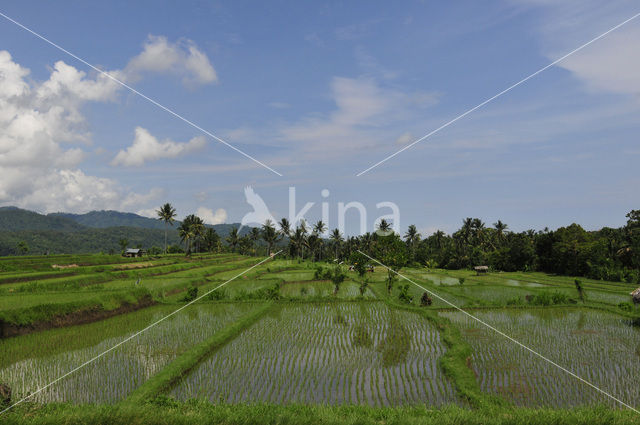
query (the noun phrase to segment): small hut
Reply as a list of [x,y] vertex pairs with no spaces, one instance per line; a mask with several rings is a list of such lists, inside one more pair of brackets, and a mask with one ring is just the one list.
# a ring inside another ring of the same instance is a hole
[[124,257],[142,257],[144,253],[145,252],[141,249],[126,249],[124,253],[123,254]]
[[634,303],[635,305],[640,304],[640,288],[638,288],[629,294],[631,295]]
[[490,267],[482,265],[484,266],[475,266],[474,269],[476,271],[477,275],[486,274],[488,273]]

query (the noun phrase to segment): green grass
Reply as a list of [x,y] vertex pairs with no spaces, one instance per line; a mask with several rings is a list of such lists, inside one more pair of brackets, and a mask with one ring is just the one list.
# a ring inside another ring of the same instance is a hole
[[440,408],[427,408],[423,406],[392,408],[379,408],[364,406],[351,406],[251,404],[231,405],[192,401],[182,403],[161,399],[154,403],[132,406],[89,405],[77,406],[66,404],[54,404],[42,407],[26,405],[16,408],[2,417],[3,424],[14,425],[99,424],[128,425],[144,424],[173,425],[198,425],[202,424],[231,425],[263,424],[278,425],[310,425],[323,424],[346,425],[457,425],[463,424],[478,425],[629,425],[638,423],[638,414],[627,410],[613,410],[599,407],[570,410],[532,409],[472,410],[451,406]]

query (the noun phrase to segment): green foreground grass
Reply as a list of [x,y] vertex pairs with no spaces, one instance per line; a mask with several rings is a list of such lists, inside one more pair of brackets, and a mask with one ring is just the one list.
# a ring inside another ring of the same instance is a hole
[[267,404],[215,405],[208,402],[194,400],[183,403],[165,399],[158,399],[152,402],[138,405],[123,405],[119,406],[54,404],[43,406],[20,406],[0,417],[2,423],[7,425],[92,424],[134,425],[139,424],[206,424],[245,425],[249,424],[280,425],[332,424],[339,425],[421,424],[428,425],[478,424],[489,425],[515,424],[546,425],[637,424],[640,416],[630,410],[614,410],[602,407],[561,410],[555,409],[491,409],[471,410],[453,406],[436,409],[422,407],[378,408],[359,406],[279,405]]

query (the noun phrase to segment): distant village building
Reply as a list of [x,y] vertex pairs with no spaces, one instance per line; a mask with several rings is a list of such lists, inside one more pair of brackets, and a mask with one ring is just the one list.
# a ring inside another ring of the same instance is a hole
[[487,266],[475,266],[474,269],[476,271],[477,275],[484,274],[488,273],[489,269],[489,267]]
[[124,253],[123,254],[124,257],[142,257],[145,252],[141,249],[126,249]]

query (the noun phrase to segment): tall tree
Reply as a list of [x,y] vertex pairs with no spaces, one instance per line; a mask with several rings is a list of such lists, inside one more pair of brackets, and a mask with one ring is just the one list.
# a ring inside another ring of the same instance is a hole
[[412,224],[408,228],[407,232],[405,233],[404,238],[407,244],[409,251],[409,257],[411,262],[415,261],[415,246],[419,241],[421,236],[417,230],[416,226]]
[[261,231],[263,240],[267,243],[268,250],[267,255],[269,256],[271,255],[271,251],[274,245],[278,240],[279,236],[272,221],[268,219],[263,223]]
[[165,225],[165,245],[164,249],[165,255],[167,252],[167,239],[168,225],[173,225],[174,221],[175,223],[176,212],[175,208],[169,203],[165,203],[160,209],[156,211],[158,216],[158,220],[164,221]]
[[338,251],[342,242],[343,242],[343,238],[338,228],[335,228],[332,232],[330,236],[331,241],[334,246],[334,250],[335,258],[338,259]]
[[239,242],[239,238],[238,229],[239,228],[233,227],[230,232],[226,239],[226,241],[229,245],[230,246],[232,251],[235,251],[235,249]]

